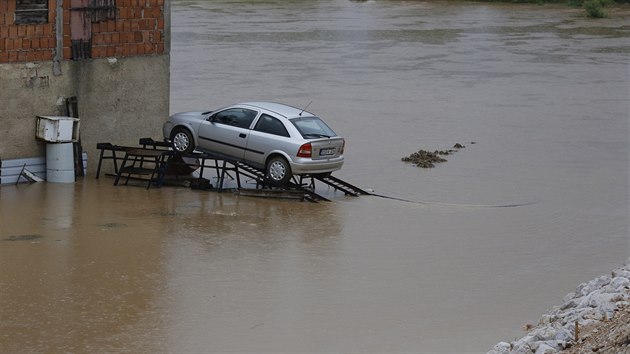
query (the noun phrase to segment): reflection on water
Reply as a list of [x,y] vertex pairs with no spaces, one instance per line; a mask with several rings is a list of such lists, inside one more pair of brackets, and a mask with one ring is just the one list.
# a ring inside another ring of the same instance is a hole
[[[116,210],[118,204],[113,201],[123,190],[101,189],[96,185],[78,185],[57,184],[43,184],[2,187],[2,235],[19,235],[25,232],[34,233],[41,236],[35,240],[26,240],[1,246],[0,305],[3,352],[20,352],[68,351],[72,352],[119,351],[118,340],[123,340],[128,350],[151,351],[153,340],[142,343],[132,341],[128,334],[133,332],[138,324],[146,323],[150,330],[154,325],[149,321],[156,284],[160,281],[160,243],[146,236],[159,234],[160,225],[149,223],[126,225],[117,213],[129,210]],[[150,332],[135,338],[147,338]],[[9,211],[7,206],[17,207]],[[138,197],[132,192],[130,198]]]
[[[74,185],[46,184],[7,186],[2,189],[2,235],[0,284],[2,288],[0,305],[3,348],[9,351],[117,351],[121,349],[148,352],[163,350],[170,343],[163,340],[171,335],[163,331],[170,325],[167,315],[179,316],[178,308],[194,303],[175,303],[163,308],[165,299],[181,297],[181,288],[177,286],[179,275],[168,281],[169,272],[196,258],[202,264],[214,258],[207,273],[191,275],[200,277],[183,289],[206,287],[216,279],[233,279],[235,266],[249,264],[259,274],[270,272],[290,272],[294,265],[288,265],[285,254],[302,249],[320,257],[333,258],[342,230],[336,204],[314,205],[292,201],[254,199],[242,201],[231,194],[220,195],[179,188],[166,188],[148,191],[138,187],[113,187],[110,180],[95,181],[87,179]],[[171,339],[177,343],[179,335]]]
[[[280,352],[484,352],[497,341],[521,335],[520,326],[533,321],[579,283],[609,271],[628,256],[628,10],[622,7],[606,20],[588,20],[579,9],[555,6],[445,2],[374,1],[198,1],[173,2],[172,91],[171,111],[210,109],[243,100],[273,100],[310,108],[346,138],[346,165],[336,176],[396,198],[437,203],[416,204],[371,197],[350,198],[324,190],[335,202],[316,204],[242,197],[175,188],[112,187],[113,180],[88,178],[73,185],[39,184],[0,187],[0,351],[135,352]],[[419,149],[448,149],[458,142],[467,146],[431,171],[402,164],[399,158]],[[480,208],[473,205],[525,204],[515,208]]]

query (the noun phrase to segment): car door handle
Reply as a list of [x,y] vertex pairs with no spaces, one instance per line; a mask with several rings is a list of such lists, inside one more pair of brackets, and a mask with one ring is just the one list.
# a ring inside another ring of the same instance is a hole
[[242,133],[240,133],[239,136],[241,138],[246,138],[246,134]]

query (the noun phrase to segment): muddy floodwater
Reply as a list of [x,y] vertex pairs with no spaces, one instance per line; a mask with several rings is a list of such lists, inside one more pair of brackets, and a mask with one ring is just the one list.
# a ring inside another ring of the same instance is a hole
[[[89,176],[74,184],[26,184],[0,187],[0,352],[442,352],[485,352],[497,342],[522,336],[522,325],[534,322],[580,283],[619,267],[628,257],[628,182],[630,7],[611,9],[609,19],[586,19],[584,11],[563,6],[409,1],[172,1],[171,111],[211,109],[244,100],[273,100],[304,107],[325,119],[346,141],[346,166],[335,175],[356,185],[411,202],[368,196],[354,198],[322,189],[334,201],[318,204],[286,200],[262,199],[171,187],[147,190],[138,186],[113,186],[113,179]],[[448,150],[458,143],[466,146],[430,170],[403,163],[401,158],[419,150]]]

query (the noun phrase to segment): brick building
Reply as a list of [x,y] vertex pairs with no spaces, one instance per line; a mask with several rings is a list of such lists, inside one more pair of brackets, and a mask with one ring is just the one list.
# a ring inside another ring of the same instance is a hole
[[170,0],[0,0],[0,137],[0,160],[21,157],[39,156],[43,154],[43,144],[34,139],[36,115],[65,115],[65,98],[77,96],[82,140],[89,159],[95,156],[95,142],[137,143],[137,138],[147,136],[159,137],[161,123],[168,114],[169,78]]

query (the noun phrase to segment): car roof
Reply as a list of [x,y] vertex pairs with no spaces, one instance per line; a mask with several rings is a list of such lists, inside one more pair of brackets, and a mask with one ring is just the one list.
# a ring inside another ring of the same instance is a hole
[[279,103],[258,101],[260,102],[246,102],[237,105],[242,106],[250,106],[265,110],[270,111],[287,118],[293,118],[303,116],[313,116],[313,114],[302,109]]

